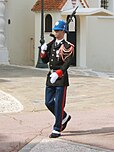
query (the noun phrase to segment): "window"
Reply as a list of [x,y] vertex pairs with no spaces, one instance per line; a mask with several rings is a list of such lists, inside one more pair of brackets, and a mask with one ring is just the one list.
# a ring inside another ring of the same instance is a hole
[[103,7],[105,9],[109,8],[108,7],[108,0],[101,0],[101,7]]
[[47,16],[46,14],[45,21],[45,32],[52,32],[52,18],[50,14],[48,14]]
[[[68,27],[68,31],[70,32],[73,31],[71,32],[76,31],[76,24],[75,26],[76,22],[75,24],[76,20],[76,17],[75,16],[71,19],[73,20],[69,23]],[[70,16],[69,14],[67,17],[67,22]]]

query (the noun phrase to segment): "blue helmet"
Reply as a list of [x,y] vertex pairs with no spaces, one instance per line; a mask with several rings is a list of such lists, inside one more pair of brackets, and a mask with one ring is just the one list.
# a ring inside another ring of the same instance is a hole
[[62,20],[60,20],[56,22],[54,28],[52,29],[56,31],[57,30],[68,32],[67,28],[67,24]]

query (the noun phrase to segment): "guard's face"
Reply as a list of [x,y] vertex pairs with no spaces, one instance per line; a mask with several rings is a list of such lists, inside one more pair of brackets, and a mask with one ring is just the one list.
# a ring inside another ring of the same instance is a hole
[[65,32],[63,31],[62,31],[57,30],[53,32],[55,32],[55,37],[59,40],[63,39],[64,37]]

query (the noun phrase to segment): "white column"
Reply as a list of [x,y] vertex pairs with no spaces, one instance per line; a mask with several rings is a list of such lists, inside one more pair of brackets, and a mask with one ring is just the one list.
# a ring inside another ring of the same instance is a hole
[[80,16],[80,45],[79,60],[79,66],[84,68],[88,67],[86,65],[86,48],[87,42],[86,38],[87,34],[87,27],[86,29],[87,24],[86,20],[86,16]]
[[114,0],[113,1],[113,14],[114,12]]
[[5,41],[5,0],[0,0],[0,64],[8,64],[9,63],[8,60],[9,56],[8,58],[8,52]]

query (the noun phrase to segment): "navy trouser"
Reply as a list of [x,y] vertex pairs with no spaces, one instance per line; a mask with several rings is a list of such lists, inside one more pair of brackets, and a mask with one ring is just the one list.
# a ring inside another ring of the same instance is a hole
[[48,109],[54,114],[55,118],[55,123],[53,129],[53,130],[60,131],[61,131],[62,123],[62,118],[63,120],[66,116],[67,115],[65,111],[64,110],[66,99],[66,91],[67,87],[65,86],[58,87],[52,86],[46,86],[45,101],[45,103]]

